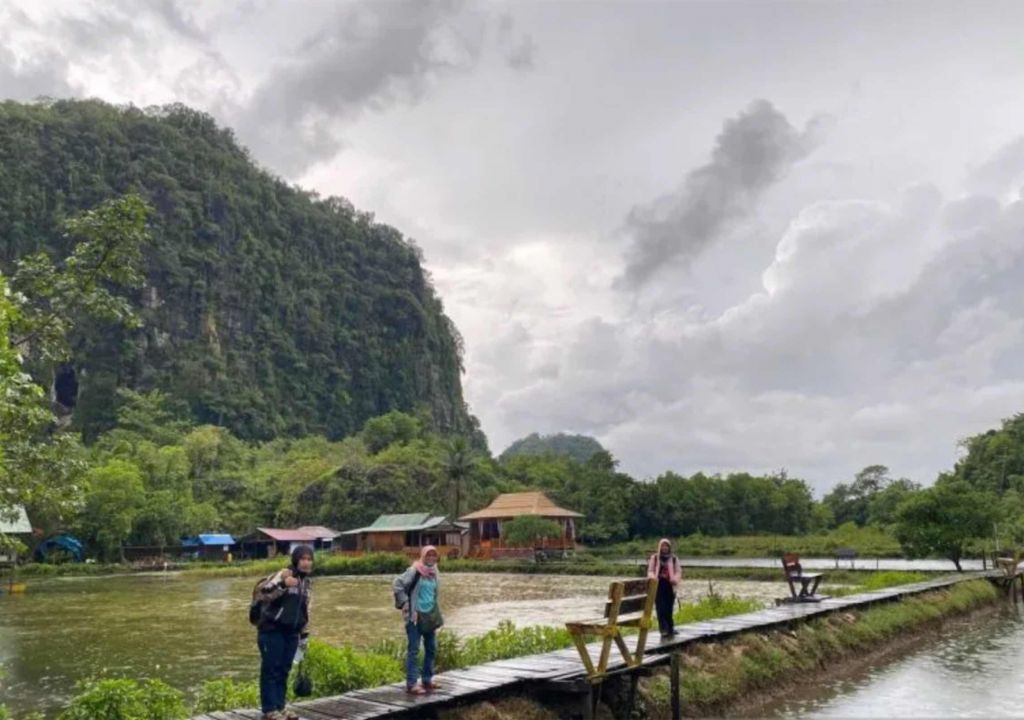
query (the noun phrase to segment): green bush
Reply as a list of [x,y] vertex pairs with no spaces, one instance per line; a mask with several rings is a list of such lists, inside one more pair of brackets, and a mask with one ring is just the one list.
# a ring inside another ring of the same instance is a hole
[[695,603],[683,603],[681,607],[677,609],[674,615],[675,623],[682,624],[700,622],[732,615],[758,611],[765,607],[762,601],[731,596],[724,597],[711,592],[708,596]]
[[565,627],[556,627],[535,625],[519,628],[511,621],[504,620],[494,629],[480,636],[468,638],[463,642],[459,666],[467,666],[525,655],[547,652],[563,648],[572,645],[571,637]]
[[58,720],[180,720],[187,717],[188,713],[182,693],[160,681],[151,679],[140,682],[129,679],[106,679],[78,684],[78,693],[60,715]]
[[404,675],[402,664],[394,658],[374,653],[357,651],[350,647],[333,647],[318,641],[312,640],[304,662],[305,668],[313,684],[314,692],[317,696],[341,694],[356,689],[387,684],[401,679]]
[[193,709],[193,713],[218,711],[244,707],[257,707],[260,701],[259,696],[259,686],[257,682],[247,682],[241,683],[228,679],[206,681],[201,687],[197,695]]

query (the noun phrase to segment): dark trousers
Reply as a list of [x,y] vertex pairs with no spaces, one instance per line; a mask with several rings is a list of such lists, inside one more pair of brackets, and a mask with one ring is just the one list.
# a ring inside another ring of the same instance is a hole
[[416,683],[419,676],[418,659],[420,641],[422,637],[424,649],[424,659],[422,673],[422,680],[424,684],[430,684],[433,676],[433,667],[436,651],[436,632],[422,633],[417,624],[410,621],[406,621],[406,630],[408,642],[406,668],[406,681],[407,687],[412,688]]
[[260,683],[261,712],[266,713],[282,710],[286,707],[287,682],[299,641],[299,634],[273,631],[259,631],[257,639],[261,657]]
[[676,598],[674,588],[670,582],[660,577],[658,584],[655,601],[657,615],[660,632],[664,635],[672,634],[674,630],[674,620],[673,616]]

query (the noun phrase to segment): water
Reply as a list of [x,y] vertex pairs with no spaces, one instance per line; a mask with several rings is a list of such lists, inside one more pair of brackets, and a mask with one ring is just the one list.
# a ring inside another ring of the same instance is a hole
[[[0,595],[0,664],[7,676],[0,682],[0,698],[17,716],[34,709],[52,712],[72,695],[75,682],[98,673],[133,677],[156,676],[181,689],[193,688],[210,678],[254,679],[258,670],[255,632],[246,619],[253,578],[212,578],[158,573],[142,575],[32,580],[26,595]],[[448,574],[443,578],[442,601],[448,629],[465,636],[482,634],[506,618],[519,624],[559,624],[569,619],[600,615],[610,579],[606,577],[496,574]],[[404,636],[399,616],[393,606],[390,588],[392,576],[316,578],[313,634],[328,643],[368,646],[383,638]],[[717,592],[769,600],[779,594],[779,586],[771,583],[715,582]],[[695,600],[707,593],[707,582],[683,582],[682,600]]]
[[798,690],[786,699],[761,709],[757,714],[786,718],[1017,718],[1024,716],[1021,700],[1024,695],[1024,621],[1017,612],[1009,611],[993,617],[947,625],[940,640],[928,643],[896,660],[877,664],[850,676],[837,676],[810,690]]

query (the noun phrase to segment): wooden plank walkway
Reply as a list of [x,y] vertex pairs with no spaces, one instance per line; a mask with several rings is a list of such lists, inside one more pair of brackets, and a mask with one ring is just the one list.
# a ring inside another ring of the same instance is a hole
[[[304,720],[374,720],[378,718],[410,718],[430,716],[430,711],[471,699],[475,700],[522,689],[529,685],[553,682],[567,682],[584,678],[585,672],[577,650],[572,647],[548,653],[519,657],[441,673],[434,678],[442,688],[428,695],[412,696],[404,692],[404,682],[353,691],[343,695],[296,703],[289,707]],[[790,604],[720,619],[677,626],[678,634],[669,641],[659,642],[657,634],[650,635],[644,665],[668,663],[671,654],[691,644],[718,641],[746,631],[766,629],[851,608],[860,608],[950,586],[974,579],[1003,577],[999,570],[958,574],[885,589],[826,599],[816,603]],[[192,720],[260,720],[261,714],[254,710],[231,710],[198,716]],[[622,659],[609,664],[609,672],[624,670]],[[600,651],[601,642],[588,644],[592,655]],[[636,636],[628,636],[626,640],[631,650],[635,648]]]

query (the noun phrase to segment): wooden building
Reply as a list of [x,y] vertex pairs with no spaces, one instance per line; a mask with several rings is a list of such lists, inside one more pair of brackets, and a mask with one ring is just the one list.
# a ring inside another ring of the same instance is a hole
[[[532,558],[539,552],[563,555],[575,551],[576,521],[582,514],[559,507],[543,493],[538,491],[501,494],[491,504],[482,509],[464,516],[460,520],[470,523],[469,541],[470,545],[469,555],[484,558]],[[516,546],[507,542],[503,533],[503,524],[523,515],[534,515],[555,521],[561,529],[559,536],[541,539],[534,547]]]
[[298,529],[258,528],[254,533],[242,539],[239,543],[243,556],[247,558],[271,558],[280,555],[289,555],[295,547],[302,545],[310,546],[315,550],[334,550],[334,540],[341,534],[336,531],[320,526],[306,526]]
[[197,559],[209,561],[225,561],[231,558],[237,544],[234,538],[229,534],[207,533],[184,539],[181,544],[185,553]]
[[371,525],[341,533],[340,542],[342,550],[352,552],[403,552],[411,556],[418,556],[422,546],[435,545],[441,557],[461,557],[467,552],[468,525],[450,522],[446,516],[434,516],[428,513],[380,515]]
[[31,544],[33,531],[25,509],[20,506],[16,506],[9,512],[0,513],[0,565],[13,565],[18,561],[18,557],[16,541],[27,547]]

